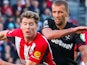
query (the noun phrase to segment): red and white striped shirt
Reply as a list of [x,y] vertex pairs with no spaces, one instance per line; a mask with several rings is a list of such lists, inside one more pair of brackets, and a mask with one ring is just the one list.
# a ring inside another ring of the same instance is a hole
[[39,33],[38,32],[34,40],[30,43],[29,44],[25,42],[22,31],[21,29],[14,29],[14,30],[7,32],[7,36],[9,40],[10,39],[11,42],[12,40],[14,44],[15,43],[17,50],[19,56],[23,63],[24,64],[29,60],[30,60],[37,63],[37,64],[41,64],[40,63],[45,53],[47,48],[49,47],[49,51],[47,56],[45,60],[45,62],[49,65],[55,65],[55,63],[54,63],[51,50],[47,41],[46,38]]

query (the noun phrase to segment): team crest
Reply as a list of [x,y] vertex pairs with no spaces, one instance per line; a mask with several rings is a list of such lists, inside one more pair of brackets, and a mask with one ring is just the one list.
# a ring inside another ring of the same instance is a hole
[[41,52],[39,51],[35,51],[34,53],[34,57],[37,59],[39,59],[41,55]]

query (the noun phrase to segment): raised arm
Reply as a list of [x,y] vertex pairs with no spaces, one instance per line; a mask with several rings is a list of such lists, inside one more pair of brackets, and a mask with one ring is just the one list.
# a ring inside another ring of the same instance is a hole
[[87,30],[87,27],[83,26],[78,26],[80,27],[71,28],[60,30],[53,30],[50,28],[46,28],[42,29],[42,33],[46,38],[50,40],[51,39],[60,38],[66,35],[73,33],[78,33],[78,34],[82,33],[82,32]]

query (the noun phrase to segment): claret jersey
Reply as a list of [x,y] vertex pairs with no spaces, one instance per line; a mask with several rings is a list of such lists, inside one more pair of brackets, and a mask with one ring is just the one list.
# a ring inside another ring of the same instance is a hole
[[29,44],[25,42],[22,31],[21,29],[14,29],[14,30],[7,32],[7,36],[10,41],[12,41],[12,43],[14,43],[16,47],[18,54],[23,64],[24,64],[29,60],[30,60],[37,63],[38,64],[40,64],[41,60],[42,60],[47,48],[49,48],[49,50],[45,60],[43,61],[45,62],[49,65],[55,65],[54,61],[53,63],[52,53],[48,43],[45,37],[43,36],[39,33],[38,32],[34,40],[30,43]]
[[[80,45],[78,46],[86,44],[80,39],[80,36],[75,33],[73,33],[68,35],[67,35],[63,37],[54,39],[48,40],[50,44],[53,54],[54,60],[57,65],[59,64],[60,65],[70,65],[75,64],[73,65],[77,64],[74,62],[74,50],[75,44]],[[54,22],[54,20],[50,19],[46,19],[48,20],[45,20],[43,25],[43,29],[46,28],[51,28],[53,30],[59,30],[56,26]],[[70,28],[73,27],[77,27],[71,23],[67,22],[67,23],[64,29]],[[60,32],[60,34],[61,34],[61,33]]]

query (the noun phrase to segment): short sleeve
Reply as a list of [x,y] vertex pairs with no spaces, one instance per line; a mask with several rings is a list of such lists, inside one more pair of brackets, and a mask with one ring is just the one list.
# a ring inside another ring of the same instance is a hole
[[54,24],[55,26],[54,20],[50,19],[46,19],[43,23],[43,29],[46,28],[52,28],[53,29]]
[[48,28],[49,27],[48,20],[45,20],[43,24],[43,28]]
[[22,37],[22,36],[21,32],[22,33],[21,29],[12,29],[14,30],[9,30],[6,35],[8,40],[10,41],[10,42],[15,44],[15,37],[17,36],[18,37]]

